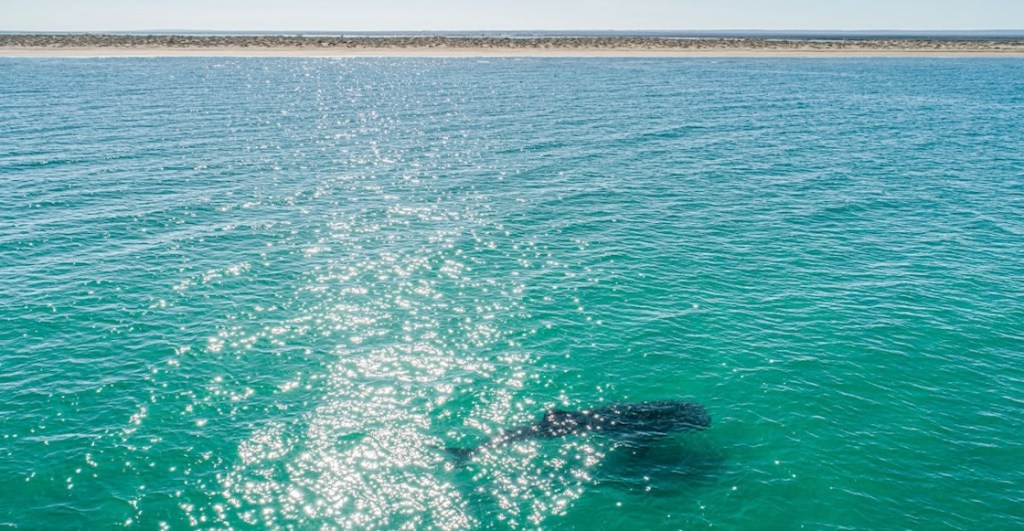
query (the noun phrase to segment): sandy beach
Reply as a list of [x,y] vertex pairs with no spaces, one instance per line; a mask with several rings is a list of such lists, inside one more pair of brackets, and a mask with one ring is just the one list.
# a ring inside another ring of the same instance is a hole
[[796,39],[689,39],[646,37],[557,37],[531,38],[422,36],[408,37],[265,36],[119,35],[86,34],[0,34],[0,57],[104,57],[137,56],[322,56],[510,57],[523,56],[572,57],[593,56],[616,57],[787,56],[809,57],[862,56],[993,57],[1012,56],[1024,57],[1024,40],[872,39],[826,40]]

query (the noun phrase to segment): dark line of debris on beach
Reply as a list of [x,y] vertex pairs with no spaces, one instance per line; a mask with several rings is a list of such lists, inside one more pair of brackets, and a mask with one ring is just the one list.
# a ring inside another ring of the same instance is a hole
[[0,34],[0,48],[58,49],[67,48],[102,48],[151,49],[168,48],[193,49],[239,48],[294,49],[324,48],[347,49],[434,49],[613,50],[733,50],[869,51],[882,50],[957,52],[1024,52],[1024,40],[964,40],[901,38],[832,40],[800,39],[714,38],[675,38],[640,36],[582,37],[532,37],[528,38],[429,36],[396,36],[380,37],[240,35],[215,36],[209,35],[130,35],[108,34]]

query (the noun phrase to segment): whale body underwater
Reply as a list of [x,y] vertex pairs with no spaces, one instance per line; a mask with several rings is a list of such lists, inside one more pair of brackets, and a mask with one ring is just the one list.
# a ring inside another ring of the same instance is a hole
[[592,409],[576,410],[553,409],[546,412],[541,419],[529,424],[502,430],[498,434],[480,445],[468,448],[445,447],[449,453],[461,458],[468,458],[482,450],[498,447],[525,440],[554,438],[594,432],[612,435],[646,438],[658,438],[672,433],[706,429],[711,426],[711,417],[703,406],[697,403],[675,400],[654,401],[631,403],[617,403]]

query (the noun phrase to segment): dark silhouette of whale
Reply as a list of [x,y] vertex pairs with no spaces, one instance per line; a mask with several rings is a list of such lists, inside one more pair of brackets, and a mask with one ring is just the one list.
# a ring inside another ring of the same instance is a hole
[[554,438],[591,432],[597,432],[613,435],[646,438],[657,438],[671,433],[705,429],[711,425],[711,418],[704,407],[697,403],[674,400],[661,400],[635,403],[617,403],[597,408],[574,411],[555,409],[547,411],[542,418],[530,424],[499,431],[498,435],[477,446],[469,448],[446,447],[447,451],[462,459],[467,459],[479,451],[502,446],[524,440]]

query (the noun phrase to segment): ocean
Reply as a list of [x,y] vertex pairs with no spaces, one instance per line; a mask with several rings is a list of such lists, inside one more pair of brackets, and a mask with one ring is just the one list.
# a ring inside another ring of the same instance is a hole
[[[832,58],[585,58],[417,59],[116,58],[0,60],[0,528],[278,529],[1011,529],[1024,527],[1024,69],[1020,59]],[[509,442],[460,458],[445,448],[468,448],[554,409],[581,410],[656,400],[702,403],[713,420],[708,429],[629,437],[596,432]]]

